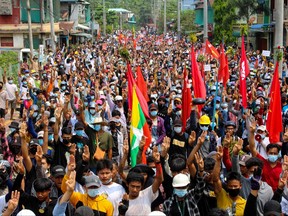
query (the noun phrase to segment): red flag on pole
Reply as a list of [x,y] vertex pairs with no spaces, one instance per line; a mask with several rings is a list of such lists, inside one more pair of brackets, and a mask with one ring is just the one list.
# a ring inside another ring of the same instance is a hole
[[192,47],[191,52],[192,74],[193,87],[194,93],[194,97],[197,98],[206,98],[206,88],[204,82],[204,81],[199,70],[198,64],[197,63],[195,54],[194,49],[194,47]]
[[222,44],[221,46],[221,51],[219,60],[220,64],[220,66],[218,72],[218,82],[223,81],[224,77],[225,69],[227,67],[225,53],[223,46]]
[[244,40],[244,36],[242,36],[241,54],[240,67],[240,92],[242,96],[242,105],[246,110],[247,106],[247,94],[246,81],[246,77],[249,73],[249,66],[247,61],[245,47]]
[[148,109],[148,105],[146,100],[141,92],[139,88],[136,84],[134,77],[133,78],[131,67],[129,63],[127,63],[127,71],[128,89],[128,106],[129,110],[132,110],[132,100],[133,90],[133,86],[135,86],[137,96],[143,112],[145,116],[145,117],[150,118],[149,115]]
[[279,62],[277,61],[274,72],[274,74],[271,86],[270,93],[270,98],[271,98],[269,107],[267,120],[266,127],[267,125],[267,130],[269,133],[269,139],[270,143],[276,143],[280,141],[280,134],[282,131],[282,118],[281,97],[280,93],[279,72]]
[[147,85],[143,77],[140,66],[137,66],[137,78],[136,82],[137,86],[138,86],[147,102],[149,102],[149,98],[147,92],[148,94]]
[[228,59],[226,55],[225,56],[225,60],[227,67],[225,67],[223,77],[223,85],[225,89],[226,87],[226,85],[230,75],[229,72],[229,68]]
[[211,54],[213,57],[218,59],[220,57],[219,53],[215,47],[207,40],[209,39],[206,39],[206,52],[207,54]]
[[182,131],[184,132],[186,128],[186,122],[190,115],[191,111],[191,104],[192,100],[191,95],[191,91],[189,87],[188,86],[188,75],[186,70],[186,66],[184,66],[184,84],[182,94],[182,117],[181,115],[182,121]]

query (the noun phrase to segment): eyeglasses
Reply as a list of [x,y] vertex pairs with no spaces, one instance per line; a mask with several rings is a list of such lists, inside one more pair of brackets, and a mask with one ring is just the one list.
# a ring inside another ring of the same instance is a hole
[[122,100],[117,100],[116,103],[118,103],[122,102]]

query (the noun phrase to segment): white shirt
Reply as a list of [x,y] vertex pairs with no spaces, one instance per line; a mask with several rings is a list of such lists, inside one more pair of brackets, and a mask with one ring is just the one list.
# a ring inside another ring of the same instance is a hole
[[16,92],[18,92],[18,89],[15,83],[14,85],[13,83],[11,84],[7,82],[5,86],[6,86],[7,95],[8,97],[6,98],[10,101],[12,101],[16,99]]
[[114,209],[113,215],[116,216],[120,215],[119,214],[118,209],[119,204],[121,201],[125,192],[124,187],[123,189],[122,185],[118,184],[114,182],[112,184],[108,185],[103,185],[103,183],[99,189],[99,190],[102,194],[106,194],[107,195],[107,199],[112,202]]
[[6,101],[8,98],[7,99],[7,94],[6,90],[2,90],[0,93],[0,108],[5,109],[6,107]]
[[262,142],[262,144],[255,140],[256,149],[261,156],[266,159],[267,159],[268,155],[267,157],[266,149],[267,145],[271,142],[269,142],[269,138],[267,137],[266,136]]
[[151,213],[151,204],[158,196],[158,189],[156,193],[153,193],[152,188],[152,186],[151,186],[147,188],[141,191],[140,191],[139,195],[136,199],[130,200],[129,201],[129,207],[125,215],[126,216],[133,216],[137,215],[146,216],[150,213]]

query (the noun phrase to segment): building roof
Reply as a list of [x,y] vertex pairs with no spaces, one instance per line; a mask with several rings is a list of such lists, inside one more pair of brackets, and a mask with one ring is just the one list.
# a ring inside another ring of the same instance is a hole
[[[28,24],[1,24],[0,33],[28,33]],[[43,28],[41,31],[41,24],[36,23],[32,23],[32,29],[33,33],[51,33],[50,23],[44,23],[42,27]],[[54,29],[55,33],[63,31],[60,28],[59,23],[54,23]]]

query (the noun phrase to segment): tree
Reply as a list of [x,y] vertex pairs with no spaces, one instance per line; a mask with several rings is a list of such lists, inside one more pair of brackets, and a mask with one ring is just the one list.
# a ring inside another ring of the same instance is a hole
[[185,10],[181,11],[180,21],[181,29],[182,34],[184,34],[188,32],[190,32],[196,29],[196,27],[194,23],[195,18],[195,14],[194,10]]
[[233,33],[233,26],[236,22],[236,18],[237,18],[235,10],[235,6],[231,3],[231,0],[215,0],[212,6],[214,11],[214,21],[215,25],[214,30],[214,41],[218,43],[221,43],[223,39],[225,43],[230,43],[234,41],[234,39],[232,35]]

